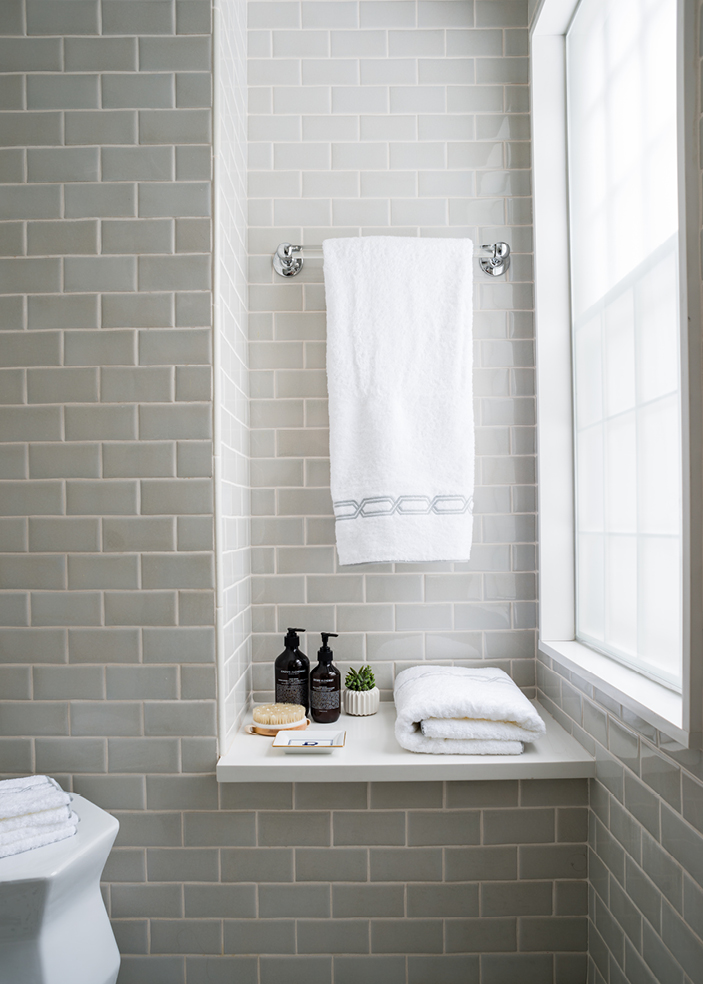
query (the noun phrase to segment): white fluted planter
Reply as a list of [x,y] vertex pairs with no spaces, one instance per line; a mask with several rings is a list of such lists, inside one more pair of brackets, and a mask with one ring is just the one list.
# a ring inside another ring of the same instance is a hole
[[380,693],[379,688],[375,687],[367,691],[354,691],[346,689],[344,692],[344,707],[347,714],[358,716],[369,716],[374,714],[378,711],[380,702]]

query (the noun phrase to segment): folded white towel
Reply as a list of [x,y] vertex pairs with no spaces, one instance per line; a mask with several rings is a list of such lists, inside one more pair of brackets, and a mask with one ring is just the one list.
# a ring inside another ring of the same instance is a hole
[[41,776],[28,779],[42,779],[46,782],[32,782],[23,780],[27,784],[21,785],[21,780],[8,780],[0,781],[0,819],[21,816],[59,807],[70,802],[70,796],[63,791],[58,783],[49,777]]
[[0,793],[6,793],[10,791],[24,791],[39,786],[51,786],[55,788],[60,788],[56,781],[45,775],[34,775],[30,776],[10,779],[0,781]]
[[480,720],[468,718],[453,718],[449,719],[432,717],[421,721],[421,732],[427,737],[457,740],[518,741],[532,741],[535,736],[531,731],[509,721],[498,721]]
[[327,366],[330,426],[331,488],[336,520],[336,542],[341,565],[369,562],[467,560],[471,551],[474,480],[474,438],[472,396],[472,242],[466,239],[372,237],[325,240],[323,244],[327,321]]
[[60,820],[52,823],[30,824],[22,828],[17,828],[13,830],[0,832],[0,851],[4,847],[22,842],[29,842],[38,837],[51,835],[65,831],[69,831],[68,835],[74,832],[78,821],[77,815],[69,810],[66,816]]
[[410,751],[440,754],[521,754],[523,741],[535,741],[546,733],[544,722],[533,706],[507,674],[497,668],[471,669],[427,665],[413,667],[400,673],[395,681],[394,696],[397,713],[395,732],[399,744]]
[[0,781],[0,858],[11,856],[63,840],[75,834],[78,818],[71,810],[69,796],[54,779],[46,776],[31,776],[25,778]]
[[53,809],[7,818],[0,820],[0,843],[3,836],[17,830],[25,829],[29,827],[38,828],[65,822],[71,817],[71,806],[67,804]]
[[0,845],[0,858],[12,856],[64,840],[75,835],[78,821],[78,817],[72,813],[73,822],[64,824],[59,828],[51,832],[40,831],[39,833],[31,832],[24,838],[11,843]]

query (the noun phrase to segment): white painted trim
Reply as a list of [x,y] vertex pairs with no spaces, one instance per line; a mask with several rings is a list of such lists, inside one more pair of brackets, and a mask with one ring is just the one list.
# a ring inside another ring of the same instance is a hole
[[539,526],[540,636],[540,649],[561,665],[574,670],[610,696],[686,746],[699,747],[703,729],[701,695],[703,680],[703,531],[701,365],[701,280],[699,176],[697,128],[701,99],[696,82],[697,5],[694,0],[679,0],[680,78],[679,156],[681,163],[682,390],[682,425],[684,472],[684,638],[683,697],[575,641],[575,589],[572,388],[566,139],[565,34],[579,0],[540,0],[530,32],[534,194]]
[[532,31],[533,37],[542,36],[565,36],[579,0],[542,0],[541,4],[534,17]]
[[563,464],[573,460],[572,383],[571,356],[569,254],[568,228],[564,56],[564,36],[544,36],[532,38],[532,59],[533,190],[535,209],[535,278],[538,452],[538,487],[540,598],[540,633],[544,638],[573,639],[575,631],[575,618],[573,469]]
[[653,726],[688,746],[689,737],[683,726],[683,704],[681,696],[673,691],[577,641],[547,641],[539,640],[538,647],[540,651],[568,670],[577,672],[580,677]]

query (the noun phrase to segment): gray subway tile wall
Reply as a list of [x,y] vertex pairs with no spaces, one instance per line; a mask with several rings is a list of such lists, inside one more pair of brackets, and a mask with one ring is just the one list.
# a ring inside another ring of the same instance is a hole
[[600,692],[590,683],[539,654],[537,665],[538,697],[545,706],[596,758],[597,778],[590,781],[589,864],[589,981],[600,984],[618,981],[700,982],[703,965],[703,939],[701,917],[703,901],[703,835],[699,809],[703,796],[703,754],[697,749],[685,749]]
[[[701,980],[703,883],[700,864],[703,767],[698,752],[684,751],[579,682],[538,661],[538,694],[555,716],[598,756],[598,780],[558,781],[348,784],[215,784],[218,724],[226,744],[251,696],[268,696],[282,629],[303,619],[309,631],[340,628],[340,666],[369,660],[388,699],[396,669],[423,659],[502,665],[529,694],[535,684],[535,550],[534,423],[526,24],[534,0],[266,0],[249,3],[249,200],[246,188],[246,2],[235,0],[211,0],[6,0],[0,7],[0,182],[0,403],[0,616],[1,771],[6,775],[46,771],[120,817],[121,834],[103,875],[105,896],[123,957],[120,984],[277,981],[502,984],[520,979],[545,984],[690,984]],[[279,242],[364,233],[507,239],[515,254],[508,283],[477,282],[475,325],[478,474],[475,544],[471,563],[337,569],[328,488],[324,298],[319,259],[290,285],[272,275],[269,256]],[[213,589],[215,521],[220,559],[218,590]],[[223,666],[216,681],[216,623]]]
[[[249,228],[252,529],[253,687],[255,700],[272,696],[273,662],[281,647],[280,634],[289,623],[308,627],[307,648],[315,654],[315,630],[339,630],[336,650],[343,672],[353,660],[373,664],[384,699],[391,699],[393,675],[402,662],[436,658],[471,665],[487,660],[508,670],[530,694],[534,685],[535,559],[522,546],[534,541],[534,425],[529,144],[526,49],[527,11],[525,3],[477,2],[270,3],[249,3]],[[491,283],[477,268],[474,317],[477,475],[474,558],[465,564],[337,566],[329,486],[324,345],[324,296],[320,258],[310,255],[298,281],[286,282],[272,273],[270,255],[281,240],[317,244],[325,237],[360,234],[469,237],[475,242],[509,240],[515,254],[508,284]],[[516,147],[523,150],[519,164],[510,158]]]

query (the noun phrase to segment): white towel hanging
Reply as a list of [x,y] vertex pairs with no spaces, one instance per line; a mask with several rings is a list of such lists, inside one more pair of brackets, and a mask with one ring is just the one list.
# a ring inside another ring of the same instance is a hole
[[471,551],[474,478],[474,437],[472,395],[472,243],[466,239],[433,239],[390,237],[333,239],[323,242],[325,286],[327,303],[327,364],[330,422],[331,488],[335,514],[337,548],[341,564],[467,560]]

